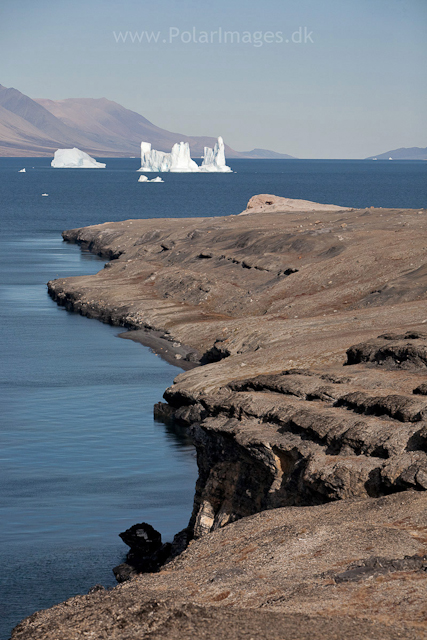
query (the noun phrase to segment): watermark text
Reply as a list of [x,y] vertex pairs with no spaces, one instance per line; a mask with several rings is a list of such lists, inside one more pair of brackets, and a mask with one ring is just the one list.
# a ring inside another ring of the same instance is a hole
[[314,44],[313,31],[305,27],[300,27],[286,35],[284,31],[249,31],[227,30],[220,27],[212,31],[199,30],[195,27],[185,30],[172,26],[166,31],[113,31],[113,36],[116,43],[141,44],[205,44],[228,45],[249,45],[259,48],[265,45],[278,44]]

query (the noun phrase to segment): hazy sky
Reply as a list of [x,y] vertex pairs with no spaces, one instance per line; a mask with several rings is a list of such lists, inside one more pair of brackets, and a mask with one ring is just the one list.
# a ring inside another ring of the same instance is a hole
[[[0,84],[12,86],[33,98],[106,97],[144,115],[158,126],[190,135],[222,135],[230,146],[240,151],[260,147],[307,158],[361,158],[399,147],[427,146],[427,81],[427,0],[216,0],[209,3],[202,0],[1,0],[0,7]],[[148,43],[147,34],[154,34]]]

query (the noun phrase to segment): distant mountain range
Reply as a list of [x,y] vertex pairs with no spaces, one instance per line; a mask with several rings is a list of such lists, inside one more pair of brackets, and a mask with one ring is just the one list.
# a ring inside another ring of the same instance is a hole
[[410,148],[402,148],[396,149],[380,154],[376,156],[372,156],[366,159],[375,159],[382,160],[391,158],[398,160],[427,160],[427,148],[412,147]]
[[[15,89],[0,85],[0,156],[51,156],[57,148],[77,147],[90,154],[100,157],[140,156],[140,141],[152,142],[152,147],[161,151],[169,151],[174,143],[184,141],[189,143],[193,157],[203,156],[204,146],[213,147],[217,138],[209,137],[189,136],[161,129],[141,115],[105,98],[95,99],[85,98],[54,101],[47,99],[32,99]],[[248,152],[238,152],[226,145],[226,153],[228,158],[270,158],[285,159],[293,156],[257,148]]]

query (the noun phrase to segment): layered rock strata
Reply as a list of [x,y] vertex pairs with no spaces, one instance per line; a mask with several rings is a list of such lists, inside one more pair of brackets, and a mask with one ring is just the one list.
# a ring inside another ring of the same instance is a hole
[[411,332],[404,335],[388,335],[348,348],[346,366],[317,369],[288,369],[276,374],[264,374],[232,381],[211,394],[183,392],[174,386],[166,391],[165,398],[174,409],[175,422],[191,426],[198,454],[199,475],[190,527],[195,537],[199,537],[234,520],[267,509],[290,505],[306,506],[352,497],[377,497],[409,489],[425,491],[427,487],[427,398],[416,394],[426,376],[427,334]]
[[[252,203],[247,215],[220,218],[123,221],[63,232],[64,238],[111,260],[98,275],[49,282],[50,295],[71,310],[130,329],[127,336],[149,344],[154,333],[170,356],[176,348],[177,361],[204,364],[179,375],[155,411],[191,431],[198,452],[199,476],[188,536],[195,538],[187,550],[157,574],[139,577],[109,593],[98,593],[71,601],[72,612],[64,605],[24,623],[13,638],[49,638],[50,627],[63,639],[83,637],[92,628],[111,637],[185,637],[187,625],[203,630],[203,620],[236,627],[246,621],[248,633],[255,633],[265,608],[286,615],[278,627],[271,623],[271,633],[287,633],[299,614],[322,616],[322,622],[299,618],[296,638],[308,637],[327,620],[330,632],[321,637],[354,637],[367,623],[365,637],[425,637],[426,621],[421,604],[421,589],[425,589],[427,454],[426,390],[427,316],[426,210],[313,210],[312,204],[281,210],[278,198],[262,196]],[[357,631],[344,627],[348,616],[357,618]],[[221,605],[232,605],[229,618]],[[66,617],[73,631],[64,631]]]

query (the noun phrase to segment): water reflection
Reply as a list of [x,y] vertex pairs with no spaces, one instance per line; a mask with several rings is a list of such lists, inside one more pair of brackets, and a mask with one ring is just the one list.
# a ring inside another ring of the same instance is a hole
[[116,339],[119,329],[68,312],[56,305],[47,295],[45,282],[53,277],[94,273],[102,269],[103,261],[61,241],[61,237],[43,237],[39,234],[33,238],[3,237],[0,241],[0,347],[4,365],[0,370],[0,401],[2,408],[0,434],[2,502],[0,506],[1,566],[0,583],[4,593],[0,607],[0,639],[9,638],[12,626],[37,609],[47,607],[78,593],[85,593],[95,582],[111,587],[115,582],[111,569],[122,561],[127,550],[117,534],[140,520],[151,522],[167,540],[187,524],[191,510],[197,469],[191,442],[153,421],[153,407],[180,370],[152,354],[148,349],[129,341]]

